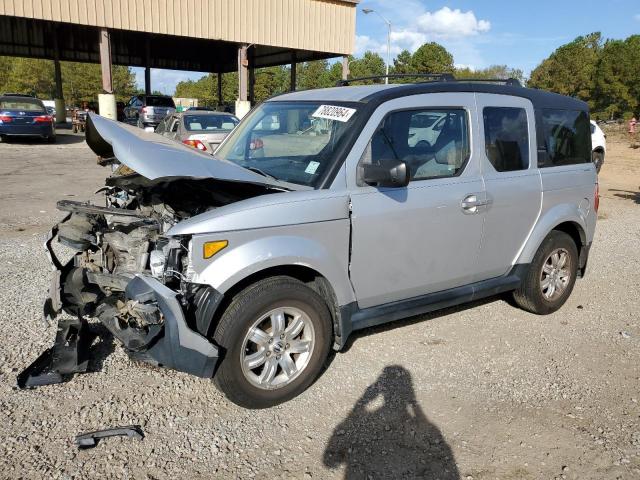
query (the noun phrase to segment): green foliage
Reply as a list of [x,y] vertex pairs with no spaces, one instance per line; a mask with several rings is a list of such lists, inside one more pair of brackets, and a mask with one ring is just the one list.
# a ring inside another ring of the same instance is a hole
[[528,86],[547,90],[579,98],[589,103],[594,118],[618,118],[637,113],[640,106],[640,35],[635,35],[623,40],[603,40],[600,32],[578,37],[573,41],[560,47],[532,71]]
[[[53,99],[55,95],[54,65],[52,61],[26,58],[0,57],[0,92],[10,92],[31,94],[43,99]],[[78,105],[83,101],[97,101],[98,94],[102,92],[101,70],[99,65],[95,64],[67,62],[61,62],[61,69],[63,81],[63,94],[68,105]],[[117,100],[126,100],[135,92],[135,76],[128,67],[114,66],[112,71],[113,77],[113,85]]]
[[434,42],[424,44],[413,54],[409,63],[411,69],[411,73],[454,73],[453,55],[446,50],[442,45]]
[[531,74],[528,85],[537,88],[548,90],[565,95],[576,97],[589,102],[593,108],[593,94],[596,66],[602,46],[602,41],[600,32],[596,32],[587,35],[578,37],[570,43],[560,47],[547,59],[542,62]]
[[455,70],[455,77],[461,79],[508,79],[513,78],[518,80],[522,83],[524,83],[524,74],[522,70],[509,68],[507,65],[494,65],[487,68],[478,70],[472,70],[468,68],[460,68]]

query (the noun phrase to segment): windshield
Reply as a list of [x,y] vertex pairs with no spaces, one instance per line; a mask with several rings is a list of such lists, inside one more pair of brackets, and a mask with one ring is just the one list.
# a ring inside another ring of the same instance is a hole
[[24,111],[41,112],[45,112],[44,106],[41,101],[37,99],[33,99],[16,97],[5,97],[0,100],[0,110],[17,110]]
[[335,159],[335,153],[340,148],[353,121],[353,115],[357,112],[352,106],[333,102],[329,104],[306,102],[280,102],[275,101],[264,103],[253,111],[230,135],[227,140],[217,151],[215,156],[284,181],[315,187],[324,172]]
[[185,115],[183,118],[185,128],[189,131],[207,131],[214,132],[224,130],[232,130],[239,122],[236,117],[229,115],[215,115],[203,114],[201,115]]
[[175,108],[175,105],[171,97],[149,96],[146,99],[146,105],[153,107],[166,107]]

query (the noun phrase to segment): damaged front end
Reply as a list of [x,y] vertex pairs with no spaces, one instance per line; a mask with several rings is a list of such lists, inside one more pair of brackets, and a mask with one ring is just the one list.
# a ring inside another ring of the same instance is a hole
[[[104,206],[65,200],[58,202],[58,209],[67,213],[66,217],[52,229],[45,243],[53,272],[49,296],[44,305],[44,317],[52,321],[63,311],[72,319],[61,319],[54,345],[18,376],[18,386],[22,388],[61,382],[71,374],[87,371],[88,345],[92,339],[87,324],[87,318],[97,318],[122,345],[131,358],[205,377],[213,376],[219,353],[217,348],[207,338],[211,305],[218,305],[222,296],[210,287],[191,283],[190,240],[189,236],[170,236],[166,233],[178,222],[215,208],[272,191],[271,186],[227,178],[195,178],[184,175],[184,164],[176,167],[175,175],[167,165],[160,173],[168,176],[157,177],[136,158],[138,167],[146,172],[146,177],[121,164],[99,192],[104,195]],[[92,124],[107,121],[93,116],[87,131],[87,141],[105,164],[121,160],[113,153],[125,142],[129,142],[129,154],[139,142],[150,143],[136,133],[124,135],[108,123],[102,130]],[[68,262],[62,263],[52,247],[55,239],[74,253]],[[193,155],[186,147],[161,145],[159,155],[179,147],[179,155]],[[146,144],[143,149],[148,155],[150,147]],[[214,162],[209,155],[203,161]]]

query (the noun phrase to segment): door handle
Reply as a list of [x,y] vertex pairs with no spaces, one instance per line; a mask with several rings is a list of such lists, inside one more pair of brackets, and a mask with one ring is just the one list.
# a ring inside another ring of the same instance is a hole
[[474,214],[479,212],[481,207],[488,205],[489,201],[485,198],[479,198],[479,196],[475,194],[470,194],[463,199],[461,203],[461,207],[464,213],[470,214]]

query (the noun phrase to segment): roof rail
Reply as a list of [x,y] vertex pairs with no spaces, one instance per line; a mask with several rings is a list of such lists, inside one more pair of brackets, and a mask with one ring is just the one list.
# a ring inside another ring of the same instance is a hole
[[451,73],[435,73],[431,74],[427,73],[410,73],[408,74],[396,74],[369,76],[340,80],[336,83],[336,86],[349,86],[350,83],[360,81],[375,80],[387,78],[391,79],[406,78],[422,78],[421,82],[459,82],[482,83],[499,83],[507,86],[522,87],[521,82],[517,79],[513,78],[503,79],[482,79],[468,78],[456,79]]
[[497,83],[502,84],[507,86],[522,87],[521,82],[517,79],[513,78],[503,79],[489,79],[467,78],[462,79],[455,79],[460,82],[481,83]]
[[412,73],[410,74],[398,74],[380,75],[352,78],[344,80],[339,80],[336,84],[336,86],[348,86],[351,82],[382,79],[389,78],[387,79],[408,78],[424,78],[424,82],[456,81],[453,75],[449,73]]

